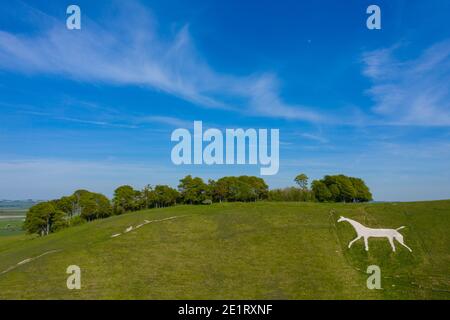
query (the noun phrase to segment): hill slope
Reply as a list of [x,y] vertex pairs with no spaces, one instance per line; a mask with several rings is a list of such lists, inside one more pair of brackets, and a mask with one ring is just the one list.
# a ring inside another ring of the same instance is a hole
[[[182,206],[144,211],[117,216],[71,228],[43,238],[20,235],[0,238],[0,299],[240,299],[409,299],[450,298],[450,201],[374,204],[260,203],[215,204],[211,206]],[[347,243],[355,237],[351,225],[335,222],[340,215],[355,219],[368,226],[394,228],[405,225],[402,231],[406,244],[413,249],[412,253],[397,244],[398,252],[392,253],[387,239],[370,239],[370,252],[364,252],[362,240],[357,241],[351,249],[347,249]],[[366,286],[366,267],[372,264],[380,265],[383,290],[368,290]],[[78,265],[81,269],[82,290],[68,290],[66,268],[70,265]],[[127,227],[141,224],[146,220],[159,220],[144,225],[127,233],[123,233]]]

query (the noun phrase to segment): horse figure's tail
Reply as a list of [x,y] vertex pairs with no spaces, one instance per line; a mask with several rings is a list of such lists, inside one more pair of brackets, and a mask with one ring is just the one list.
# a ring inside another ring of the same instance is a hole
[[397,231],[402,229],[406,227],[404,226],[402,226],[396,229],[395,230]]

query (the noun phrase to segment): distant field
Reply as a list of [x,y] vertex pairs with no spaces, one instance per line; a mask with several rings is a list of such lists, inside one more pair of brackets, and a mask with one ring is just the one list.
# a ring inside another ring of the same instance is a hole
[[24,232],[23,228],[22,230],[23,218],[19,219],[4,219],[0,216],[0,237],[4,236],[8,236],[21,234],[25,233]]
[[[21,234],[0,237],[0,299],[251,299],[450,299],[450,200],[432,202],[359,204],[281,203],[260,202],[256,203],[226,203],[207,206],[180,206],[163,209],[155,209],[116,216],[75,227],[41,238]],[[386,239],[371,239],[369,243],[370,251],[366,253],[361,239],[349,250],[346,244],[356,236],[350,224],[335,222],[340,215],[359,221],[367,226],[395,228],[406,226],[401,232],[412,253],[399,245],[395,254]],[[66,267],[74,264],[80,266],[82,273],[82,290],[68,290],[66,286]],[[374,264],[380,266],[382,274],[382,290],[368,290],[366,284],[366,267]],[[157,220],[127,233],[123,233],[126,228],[142,224],[145,220]]]
[[0,216],[3,215],[26,215],[27,210],[32,206],[40,201],[28,200],[0,200]]
[[0,208],[0,217],[5,216],[26,216],[28,209],[14,209],[4,208]]
[[28,211],[28,207],[33,204],[29,202],[21,202],[17,201],[4,203],[6,202],[0,200],[0,237],[15,235],[23,234],[26,232],[22,229],[23,221]]

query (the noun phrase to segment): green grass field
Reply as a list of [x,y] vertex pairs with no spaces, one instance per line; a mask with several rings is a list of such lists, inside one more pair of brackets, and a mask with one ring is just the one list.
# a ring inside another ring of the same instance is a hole
[[15,207],[8,207],[0,206],[0,237],[23,234],[26,232],[22,228],[23,222],[25,218],[28,209]]
[[15,218],[13,219],[7,218],[5,219],[0,216],[0,237],[22,234],[25,232],[22,228],[23,222],[23,218],[19,219]]
[[[433,202],[369,204],[274,203],[269,202],[216,204],[209,206],[180,206],[125,214],[67,229],[43,238],[24,235],[0,236],[0,299],[324,299],[450,299],[450,200]],[[355,219],[368,226],[394,228],[405,225],[402,231],[406,244],[412,248],[412,254],[398,244],[396,253],[392,252],[387,239],[370,239],[370,252],[364,251],[362,239],[349,249],[347,243],[354,238],[354,231],[349,224],[335,222],[340,215]],[[366,284],[366,267],[373,264],[380,266],[382,274],[382,290],[368,290]],[[82,290],[68,290],[66,286],[66,267],[77,264],[81,269]],[[127,227],[139,225],[146,220],[158,220],[174,216],[178,218],[150,223],[112,239],[113,234],[122,233]],[[27,263],[16,265],[27,258],[34,259]]]

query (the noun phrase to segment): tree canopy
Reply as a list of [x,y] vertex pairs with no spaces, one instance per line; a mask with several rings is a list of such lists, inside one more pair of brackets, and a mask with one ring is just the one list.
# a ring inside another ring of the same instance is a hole
[[91,221],[97,219],[106,218],[112,214],[112,209],[110,201],[107,197],[101,194],[92,192],[85,190],[76,190],[73,195],[63,197],[59,199],[39,203],[30,208],[27,214],[24,226],[28,233],[35,233],[41,235],[46,235],[60,229],[70,225],[75,221]]
[[53,202],[49,201],[50,202],[42,202],[37,204],[30,208],[26,217],[24,225],[25,230],[29,233],[34,233],[38,234],[42,236],[47,235],[65,226],[64,213],[57,208]]
[[307,175],[303,173],[298,175],[297,175],[294,180],[301,189],[306,190],[308,187],[308,179],[309,179]]
[[268,193],[268,187],[264,180],[260,178],[252,176],[241,176],[237,177],[229,176],[227,177],[223,177],[215,181],[210,180],[209,184],[210,188],[209,191],[213,201],[221,202],[224,201],[254,201],[267,199]]
[[312,190],[317,200],[321,202],[327,201],[336,202],[365,202],[373,200],[369,189],[363,180],[359,178],[350,177],[340,174],[342,175],[327,175],[322,179],[313,181],[312,186]]
[[181,179],[179,184],[178,189],[184,202],[188,204],[199,204],[207,198],[208,187],[202,179],[198,177],[193,177],[189,175]]

